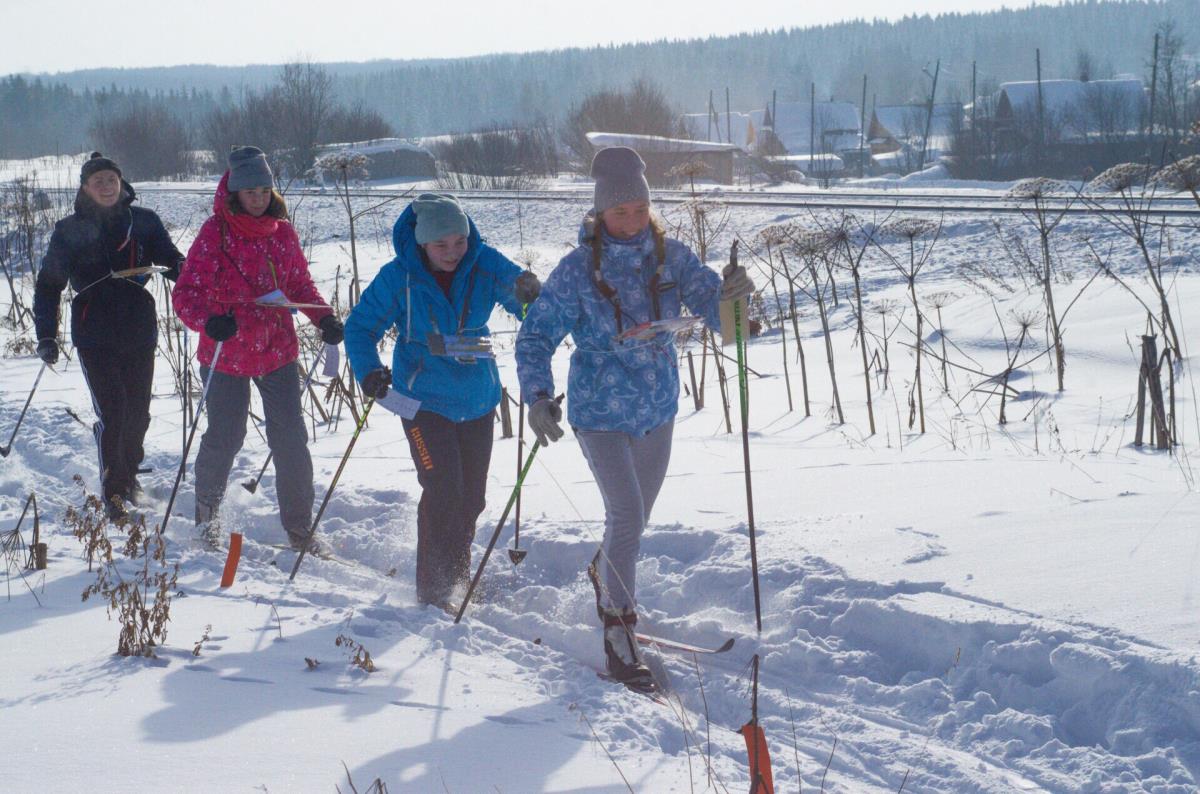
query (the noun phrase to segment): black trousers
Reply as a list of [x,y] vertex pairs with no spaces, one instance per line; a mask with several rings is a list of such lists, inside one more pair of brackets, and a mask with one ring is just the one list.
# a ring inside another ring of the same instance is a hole
[[455,422],[430,411],[419,411],[414,418],[403,422],[422,492],[418,506],[416,587],[418,602],[445,606],[455,587],[470,580],[471,547],[478,518],[485,506],[485,492],[493,440],[493,413],[465,422]]
[[127,497],[144,456],[143,442],[150,423],[150,411],[155,353],[155,347],[131,348],[77,348],[78,357],[91,395],[97,420],[93,427],[98,447],[100,475],[105,501],[115,495]]

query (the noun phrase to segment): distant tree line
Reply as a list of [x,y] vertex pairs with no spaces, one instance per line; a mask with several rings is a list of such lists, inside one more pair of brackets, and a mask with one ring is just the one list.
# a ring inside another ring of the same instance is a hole
[[970,101],[973,64],[978,78],[976,94],[1003,81],[1035,79],[1034,50],[1041,49],[1044,78],[1086,75],[1097,78],[1131,72],[1151,84],[1151,42],[1163,22],[1174,19],[1178,52],[1160,42],[1156,119],[1167,125],[1188,115],[1186,88],[1197,79],[1195,53],[1200,42],[1200,19],[1195,0],[1078,0],[1055,6],[1041,5],[986,13],[913,16],[894,22],[867,21],[730,36],[459,59],[323,65],[320,77],[303,71],[292,81],[300,93],[288,93],[278,68],[189,67],[125,70],[95,70],[56,76],[53,81],[19,76],[0,79],[0,158],[96,148],[97,116],[148,103],[158,104],[181,123],[192,147],[220,151],[232,140],[261,142],[265,147],[299,153],[313,133],[293,126],[274,134],[268,129],[286,116],[279,103],[320,96],[324,104],[308,104],[308,113],[323,117],[322,141],[378,136],[386,128],[406,137],[481,130],[496,123],[532,129],[547,124],[561,131],[591,96],[621,90],[639,80],[655,85],[674,111],[704,112],[714,91],[717,112],[723,112],[726,87],[734,110],[760,109],[776,94],[780,101],[807,101],[814,86],[817,98],[861,102],[863,74],[868,75],[868,114],[872,104],[924,103],[929,95],[931,63],[941,60],[937,101]]

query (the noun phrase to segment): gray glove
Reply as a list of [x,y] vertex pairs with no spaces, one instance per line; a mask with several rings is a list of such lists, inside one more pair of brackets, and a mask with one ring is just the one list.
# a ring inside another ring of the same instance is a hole
[[514,293],[517,300],[523,304],[529,304],[534,302],[540,294],[541,284],[536,275],[531,271],[527,270],[517,277],[514,287]]
[[564,432],[560,424],[562,417],[562,409],[556,401],[548,397],[542,397],[531,406],[528,412],[528,424],[537,437],[538,443],[544,446],[558,440],[563,436]]
[[728,265],[723,272],[723,281],[720,296],[720,302],[732,301],[750,297],[755,291],[755,285],[744,266]]

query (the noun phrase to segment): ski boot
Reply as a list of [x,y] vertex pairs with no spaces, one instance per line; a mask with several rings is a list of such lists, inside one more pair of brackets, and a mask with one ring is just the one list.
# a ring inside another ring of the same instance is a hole
[[128,522],[130,518],[129,512],[126,506],[126,499],[121,493],[115,493],[105,498],[105,513],[109,521],[119,526]]
[[212,550],[220,550],[223,534],[220,523],[218,507],[207,505],[201,502],[196,502],[195,513],[195,520],[197,536],[201,543]]
[[323,559],[332,559],[332,553],[327,544],[316,536],[309,536],[307,530],[300,532],[287,532],[289,545],[294,551],[301,552],[307,547],[307,554]]
[[144,506],[146,497],[144,490],[136,476],[134,478],[128,490],[127,499],[128,503],[134,506]]
[[608,676],[632,689],[645,693],[652,693],[658,690],[652,673],[642,660],[634,632],[637,619],[636,613],[631,611],[604,610],[604,645]]

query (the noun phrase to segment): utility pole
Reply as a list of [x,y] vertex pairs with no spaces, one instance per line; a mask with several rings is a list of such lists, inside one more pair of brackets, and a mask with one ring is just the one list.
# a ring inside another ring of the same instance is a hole
[[862,94],[860,109],[860,134],[859,179],[863,178],[865,174],[865,147],[867,132],[865,121],[865,108],[867,89],[867,74],[864,73],[863,79]]
[[1158,57],[1160,38],[1160,34],[1156,32],[1154,37],[1152,71],[1152,77],[1148,129],[1149,139],[1153,141],[1155,126],[1157,90]]
[[924,170],[925,161],[933,114],[938,80],[940,72],[940,59],[938,59],[935,68],[935,72],[932,77],[932,86],[927,105],[927,116],[925,128],[919,160],[918,171]]
[[975,168],[977,154],[976,125],[977,113],[976,115],[978,97],[976,80],[977,76],[977,64],[973,60],[972,65],[971,100],[971,124],[970,147],[970,158],[973,172]]
[[811,177],[814,172],[815,152],[815,82],[811,82],[810,87],[810,166],[809,176]]
[[710,89],[707,119],[708,125],[706,141],[711,141],[712,139],[713,105],[713,95]]
[[726,118],[727,138],[726,142],[732,144],[731,123],[731,113],[730,90],[727,86],[725,90],[726,102]]
[[1037,83],[1037,150],[1035,154],[1036,160],[1040,165],[1043,152],[1045,139],[1044,136],[1044,103],[1041,66],[1040,57],[1040,48],[1035,50]]

